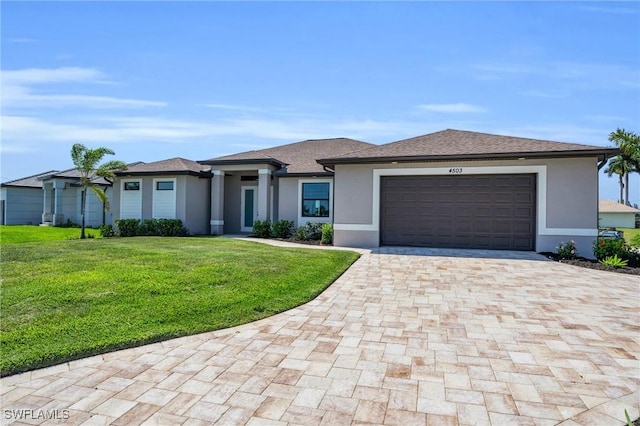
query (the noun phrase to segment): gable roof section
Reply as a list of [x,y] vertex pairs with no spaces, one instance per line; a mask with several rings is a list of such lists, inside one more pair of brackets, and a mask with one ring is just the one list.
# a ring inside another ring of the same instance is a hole
[[640,214],[640,210],[608,199],[599,200],[599,213],[625,213]]
[[327,139],[307,140],[266,149],[250,151],[201,161],[202,164],[217,165],[267,163],[279,167],[286,166],[286,175],[307,174],[323,174],[327,173],[316,160],[325,156],[337,156],[346,154],[375,146],[369,143],[347,138],[333,138]]
[[2,187],[19,187],[42,188],[42,180],[39,178],[53,174],[59,172],[55,170],[51,170],[46,172],[45,172],[23,178],[18,179],[6,182],[1,184]]
[[210,168],[192,160],[178,157],[149,163],[139,162],[122,171],[116,172],[116,176],[151,175],[188,175],[205,177],[210,175]]
[[388,162],[432,161],[475,159],[510,159],[523,158],[597,156],[601,158],[618,154],[619,149],[585,145],[507,136],[448,129],[446,130],[373,147],[349,154],[336,156],[325,156],[317,161],[321,164],[332,167],[336,164]]

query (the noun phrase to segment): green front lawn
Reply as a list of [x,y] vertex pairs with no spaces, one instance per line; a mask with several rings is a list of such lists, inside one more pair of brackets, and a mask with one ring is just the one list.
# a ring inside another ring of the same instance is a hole
[[640,229],[628,228],[618,228],[618,230],[623,231],[625,240],[628,244],[636,246],[640,246],[640,244],[634,242],[640,240]]
[[121,348],[228,327],[260,319],[292,308],[313,299],[346,270],[357,259],[358,254],[346,251],[278,248],[264,244],[217,238],[181,238],[138,237],[128,238],[58,241],[2,245],[2,279],[0,355],[0,373],[5,375]]
[[[43,227],[30,225],[2,225],[0,228],[0,244],[11,244],[28,242],[49,241],[63,240],[79,238],[81,232],[80,228]],[[90,234],[97,238],[101,236],[97,229],[86,228],[85,234]]]

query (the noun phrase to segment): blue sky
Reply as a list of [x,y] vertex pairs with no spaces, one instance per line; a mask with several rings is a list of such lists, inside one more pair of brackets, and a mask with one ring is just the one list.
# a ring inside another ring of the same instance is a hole
[[[44,171],[72,167],[69,153],[72,143],[111,147],[119,160],[149,162],[178,156],[198,160],[312,138],[345,136],[378,144],[450,128],[607,146],[607,135],[618,127],[640,132],[640,3],[630,2],[94,2],[3,2],[1,6],[2,80],[2,182]],[[617,199],[617,179],[601,177],[601,198]],[[640,179],[634,175],[631,186],[631,200],[640,204]]]

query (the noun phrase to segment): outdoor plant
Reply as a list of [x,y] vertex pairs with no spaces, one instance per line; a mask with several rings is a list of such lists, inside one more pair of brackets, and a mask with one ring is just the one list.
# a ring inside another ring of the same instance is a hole
[[253,226],[253,233],[256,237],[263,238],[267,238],[271,237],[271,222],[268,220],[263,221],[255,220]]
[[138,229],[140,225],[140,221],[136,219],[120,219],[116,221],[116,225],[118,229],[118,235],[122,237],[132,237],[138,235]]
[[294,226],[294,222],[289,220],[280,220],[273,223],[272,229],[272,233],[275,238],[280,238],[285,239],[290,237],[293,233]]
[[142,222],[136,219],[121,219],[116,221],[116,225],[118,229],[118,235],[122,237],[143,236],[161,236],[165,237],[176,236],[188,236],[189,234],[188,230],[184,227],[181,220],[177,219],[147,219]]
[[627,259],[627,254],[629,250],[624,240],[620,239],[599,239],[594,242],[594,256],[599,260],[603,259],[607,257],[617,256],[623,259]]
[[602,265],[616,267],[623,267],[628,265],[628,260],[624,260],[619,257],[620,256],[615,255],[613,256],[609,256],[598,262],[602,264]]
[[557,254],[563,259],[574,259],[578,256],[578,252],[575,245],[575,241],[572,240],[568,242],[560,242],[557,248]]
[[314,241],[321,240],[322,236],[322,223],[316,223],[308,222],[307,224],[296,229],[296,230],[293,234],[293,239],[301,241],[316,240]]
[[333,242],[333,225],[331,224],[323,224],[322,226],[322,230],[321,243],[324,245],[331,245]]
[[97,229],[99,229],[100,235],[105,238],[115,237],[116,233],[112,225],[102,225]]

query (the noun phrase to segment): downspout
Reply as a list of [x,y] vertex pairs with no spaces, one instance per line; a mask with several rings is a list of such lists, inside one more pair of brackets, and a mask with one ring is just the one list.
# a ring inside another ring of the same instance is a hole
[[[597,186],[597,200],[596,211],[597,215],[596,217],[597,229],[596,240],[598,239],[600,226],[599,219],[599,183]],[[602,160],[597,164],[598,176],[598,181],[599,179],[599,172],[607,163],[610,158],[609,154],[604,154],[604,156]]]
[[335,170],[333,170],[324,165],[323,166],[323,170],[328,173],[332,173],[333,175],[333,181],[332,202],[332,211],[333,209],[332,216],[332,224],[331,222],[332,228],[335,223],[335,194],[336,190],[335,177]]

